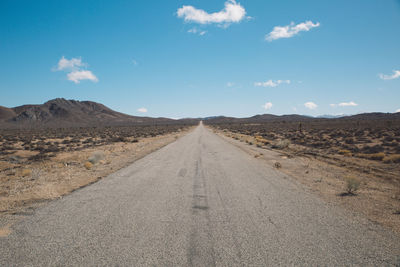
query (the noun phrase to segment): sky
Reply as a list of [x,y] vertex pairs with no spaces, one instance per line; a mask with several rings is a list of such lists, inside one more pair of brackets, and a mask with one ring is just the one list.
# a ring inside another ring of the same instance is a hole
[[103,1],[99,0],[39,1],[1,0],[0,5],[0,105],[10,107],[26,104],[39,104],[58,97],[99,102],[115,110],[132,115],[175,118],[212,116],[219,115],[244,117],[267,113],[274,114],[301,114],[315,116],[326,114],[353,114],[365,112],[400,112],[400,0],[337,0],[333,1],[249,0],[205,0]]

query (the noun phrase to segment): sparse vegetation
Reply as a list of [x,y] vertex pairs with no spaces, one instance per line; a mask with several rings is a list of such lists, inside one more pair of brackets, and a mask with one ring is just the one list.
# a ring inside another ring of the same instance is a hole
[[345,178],[346,184],[346,193],[349,195],[354,195],[357,190],[358,190],[360,185],[360,181],[354,177],[350,177],[352,176]]
[[21,173],[21,176],[24,177],[31,176],[32,174],[32,170],[30,169],[23,169]]
[[279,162],[275,162],[273,166],[275,167],[273,168],[280,169],[282,166],[283,165]]
[[89,161],[87,161],[84,163],[84,167],[88,170],[89,170],[93,168],[93,164]]
[[207,123],[219,130],[224,130],[226,134],[230,134],[234,139],[244,140],[248,143],[254,143],[260,147],[264,146],[274,149],[287,149],[291,146],[303,147],[306,150],[311,150],[315,153],[335,155],[341,155],[351,158],[360,158],[392,164],[400,163],[400,120],[393,120],[389,128],[387,122],[380,120],[352,120],[336,119],[330,120],[322,119],[320,120],[302,121],[302,122],[279,120],[267,122],[252,123],[240,122],[225,123],[216,121]]
[[105,157],[104,153],[100,151],[97,151],[95,152],[89,157],[88,162],[89,162],[94,165],[98,163],[101,160],[105,158]]

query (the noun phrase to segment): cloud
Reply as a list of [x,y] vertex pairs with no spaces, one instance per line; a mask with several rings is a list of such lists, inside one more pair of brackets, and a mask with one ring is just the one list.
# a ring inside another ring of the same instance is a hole
[[94,82],[98,82],[98,79],[91,71],[87,70],[76,70],[78,71],[73,71],[67,74],[67,79],[77,84],[80,83],[81,80],[90,80]]
[[358,106],[358,104],[352,101],[348,102],[344,102],[337,104],[330,104],[331,107],[336,107],[338,106],[343,107],[354,106]]
[[286,84],[290,84],[290,80],[280,80],[272,81],[274,80],[269,80],[265,82],[256,82],[255,81],[254,86],[263,87],[276,87],[281,84],[286,83]]
[[205,35],[205,34],[208,32],[203,30],[199,30],[196,28],[191,28],[193,29],[189,29],[188,32],[189,33],[197,34],[201,36]]
[[87,64],[82,62],[82,58],[72,58],[69,60],[67,59],[63,56],[59,61],[56,68],[52,69],[55,71],[63,71],[68,72],[67,77],[68,80],[72,81],[77,84],[78,84],[83,80],[90,80],[94,82],[98,82],[98,78],[90,71],[83,68],[87,68]]
[[308,21],[295,25],[293,21],[290,25],[284,26],[275,26],[271,32],[265,36],[266,40],[271,42],[271,41],[283,38],[290,38],[298,34],[299,32],[304,31],[308,31],[312,29],[320,26],[320,22],[314,23],[311,21]]
[[230,82],[229,82],[225,85],[228,87],[233,87],[235,84],[236,83]]
[[86,64],[82,62],[81,58],[73,58],[70,60],[67,59],[63,56],[59,61],[55,70],[61,71],[62,70],[75,70],[80,68],[86,66]]
[[383,80],[389,80],[396,79],[400,77],[400,70],[393,70],[393,74],[391,75],[389,75],[379,74],[379,77]]
[[398,109],[394,112],[397,113],[399,113],[400,111],[400,109]]
[[272,108],[273,104],[270,102],[268,102],[264,104],[263,107],[265,110],[268,110]]
[[184,21],[188,22],[192,22],[200,24],[210,24],[214,23],[219,24],[224,24],[227,26],[231,23],[237,23],[241,21],[245,18],[246,12],[244,8],[238,3],[234,0],[229,0],[225,2],[225,8],[219,12],[209,13],[201,9],[198,9],[192,6],[183,6],[177,10],[177,16],[184,19]]
[[304,105],[305,107],[311,110],[316,109],[318,107],[317,104],[316,104],[312,102],[306,102]]
[[144,108],[139,108],[137,111],[141,113],[147,113],[148,110],[147,109],[143,107]]
[[137,60],[133,59],[132,58],[132,62],[136,67],[138,64]]

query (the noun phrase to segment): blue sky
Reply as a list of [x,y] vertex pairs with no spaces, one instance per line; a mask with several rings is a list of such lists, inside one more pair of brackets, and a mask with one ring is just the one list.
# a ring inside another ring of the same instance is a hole
[[177,118],[222,115],[242,117],[265,113],[280,114],[297,113],[311,115],[369,112],[394,112],[400,108],[400,0],[277,1],[255,0],[230,1],[220,0],[116,1],[35,1],[1,0],[0,6],[0,105],[11,107],[29,103],[38,104],[57,97],[100,102],[118,111],[134,115],[161,116]]

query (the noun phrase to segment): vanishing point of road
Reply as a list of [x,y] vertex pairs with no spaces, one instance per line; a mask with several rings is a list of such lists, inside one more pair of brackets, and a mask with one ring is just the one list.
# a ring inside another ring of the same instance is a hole
[[400,266],[400,238],[390,231],[334,205],[326,203],[306,190],[294,180],[258,159],[254,158],[210,131],[200,124],[196,129],[180,139],[90,186],[78,190],[67,196],[44,205],[14,225],[10,236],[0,238],[0,266],[257,266]]

